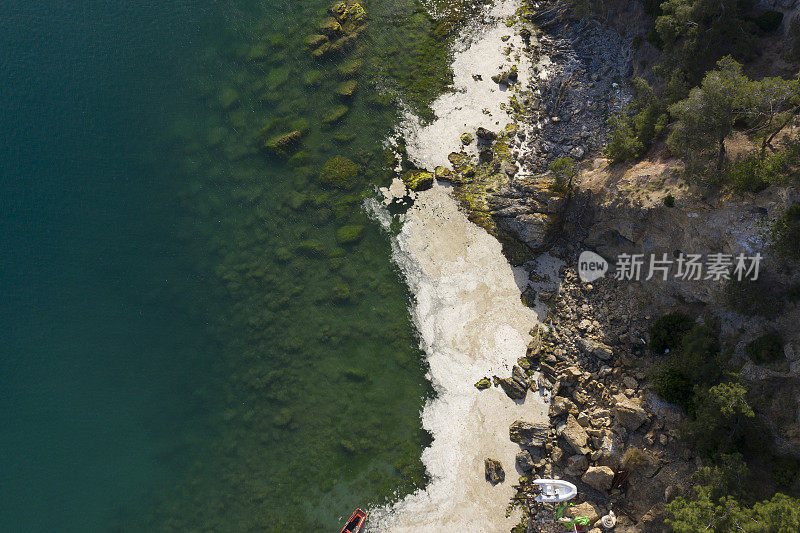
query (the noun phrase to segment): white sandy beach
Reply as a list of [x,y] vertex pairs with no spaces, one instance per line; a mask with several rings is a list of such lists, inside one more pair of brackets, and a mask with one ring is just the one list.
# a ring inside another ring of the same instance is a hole
[[[429,376],[438,396],[422,411],[422,424],[433,437],[432,445],[423,452],[422,460],[432,480],[426,488],[406,497],[390,507],[371,511],[370,531],[415,532],[507,531],[519,521],[519,513],[504,517],[520,473],[515,469],[515,456],[520,448],[509,440],[509,426],[514,420],[547,421],[547,404],[537,393],[530,393],[524,402],[514,402],[496,387],[479,392],[473,384],[483,377],[510,375],[512,365],[525,354],[531,331],[538,321],[535,313],[520,302],[520,288],[527,281],[523,270],[512,268],[502,254],[500,242],[466,219],[446,186],[435,185],[433,189],[418,194],[405,218],[401,232],[393,242],[394,258],[415,297],[410,309],[431,369]],[[457,46],[454,59],[455,91],[441,96],[432,106],[438,119],[425,125],[409,114],[401,128],[410,158],[419,166],[431,169],[438,165],[448,165],[447,154],[461,149],[460,134],[482,126],[497,132],[512,120],[501,107],[512,95],[491,80],[491,76],[518,63],[520,85],[526,86],[530,77],[530,64],[523,55],[520,61],[510,61],[503,51],[511,44],[521,52],[522,43],[516,29],[505,26],[506,17],[514,14],[520,4],[515,0],[499,0],[489,9],[490,24],[467,30]],[[506,472],[506,480],[494,487],[484,479],[484,458],[500,459]],[[506,43],[500,37],[513,35]]]

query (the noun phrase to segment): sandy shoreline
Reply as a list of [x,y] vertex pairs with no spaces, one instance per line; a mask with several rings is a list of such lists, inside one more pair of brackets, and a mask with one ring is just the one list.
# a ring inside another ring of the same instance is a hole
[[[423,452],[422,459],[432,479],[428,486],[401,500],[390,508],[373,511],[372,531],[454,531],[475,530],[494,531],[514,527],[519,517],[504,518],[503,512],[514,492],[511,486],[519,475],[514,466],[518,446],[509,440],[508,427],[514,420],[547,421],[546,404],[538,394],[530,393],[524,402],[513,402],[497,387],[478,392],[473,383],[484,376],[507,375],[518,358],[524,356],[530,338],[529,331],[536,323],[536,313],[520,303],[518,283],[525,279],[522,271],[511,267],[502,254],[500,243],[482,229],[468,221],[444,186],[436,186],[417,198],[394,245],[394,257],[415,297],[411,310],[430,366],[430,377],[438,397],[426,405],[422,413],[423,426],[433,435],[433,444]],[[487,456],[500,460],[506,469],[506,482],[493,486],[484,480],[484,460]]]
[[[428,485],[387,508],[371,510],[370,531],[506,531],[519,522],[518,512],[506,518],[503,513],[515,491],[512,486],[520,475],[515,466],[515,456],[520,448],[509,440],[509,425],[517,418],[532,422],[547,422],[547,404],[539,394],[530,392],[524,401],[511,401],[498,386],[480,392],[473,386],[481,377],[510,374],[511,368],[525,352],[538,315],[520,302],[520,293],[528,279],[523,270],[512,268],[502,253],[500,242],[467,219],[446,186],[435,185],[433,189],[418,194],[404,221],[400,234],[393,241],[393,257],[415,297],[410,309],[430,367],[429,377],[438,395],[422,409],[422,424],[434,439],[430,447],[423,451],[422,460],[432,480]],[[454,92],[440,96],[432,106],[438,119],[425,125],[409,114],[401,127],[410,159],[423,168],[447,164],[448,153],[461,149],[460,135],[484,127],[497,131],[513,120],[503,108],[513,93],[492,81],[491,76],[517,63],[520,87],[528,84],[531,64],[521,51],[523,44],[516,28],[505,25],[521,4],[516,0],[498,0],[488,11],[484,25],[466,30],[454,49]],[[507,479],[494,487],[484,479],[484,460],[489,457],[502,461]],[[507,56],[503,51],[513,44],[513,52]]]

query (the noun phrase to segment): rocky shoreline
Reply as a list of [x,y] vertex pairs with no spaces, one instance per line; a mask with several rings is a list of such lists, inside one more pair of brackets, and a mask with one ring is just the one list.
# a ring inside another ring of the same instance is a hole
[[[503,36],[506,58],[491,77],[498,90],[511,95],[500,108],[512,118],[510,124],[483,110],[498,127],[474,124],[460,135],[461,148],[449,154],[447,167],[426,160],[427,168],[410,168],[402,179],[412,191],[426,190],[437,181],[450,183],[452,194],[468,218],[498,240],[508,261],[528,272],[528,281],[517,280],[523,305],[536,309],[539,318],[526,354],[504,376],[487,376],[474,383],[478,394],[495,387],[516,406],[528,409],[525,398],[549,405],[547,422],[532,413],[509,424],[508,438],[520,448],[514,461],[500,460],[500,452],[484,457],[482,475],[491,486],[511,484],[516,491],[506,512],[519,508],[524,516],[513,532],[560,530],[553,521],[555,509],[538,505],[531,499],[538,490],[531,480],[539,477],[567,479],[579,487],[579,497],[564,512],[596,533],[602,530],[600,516],[616,514],[615,531],[663,531],[666,506],[675,496],[691,494],[692,476],[704,463],[679,437],[688,420],[681,408],[668,404],[650,391],[651,371],[663,364],[665,357],[650,353],[648,333],[656,317],[690,308],[699,321],[722,322],[721,335],[736,344],[733,357],[742,363],[741,374],[756,391],[778,382],[784,390],[797,391],[798,355],[787,345],[788,372],[762,369],[745,358],[742,336],[751,339],[776,328],[788,331],[799,318],[797,308],[773,323],[757,318],[733,317],[720,300],[721,283],[711,281],[630,283],[606,277],[589,284],[580,281],[575,268],[581,251],[591,250],[612,261],[619,253],[675,254],[682,250],[700,254],[764,247],[756,229],[797,201],[798,191],[787,187],[745,202],[696,194],[679,178],[680,162],[660,152],[630,168],[612,167],[600,154],[608,138],[607,119],[626,105],[632,95],[626,81],[644,62],[634,57],[630,33],[594,21],[573,19],[566,1],[526,2],[506,24],[513,36]],[[757,414],[782,452],[793,455],[800,446],[796,408],[788,392],[764,394],[775,399]],[[641,24],[641,5],[633,3],[612,10],[611,25]],[[787,286],[792,274],[781,274]],[[471,74],[477,82],[486,73]]]
[[[484,464],[487,483],[512,483],[514,469],[520,475],[509,508],[522,507],[523,519],[514,531],[554,531],[553,510],[531,500],[536,490],[531,480],[540,477],[568,479],[579,487],[579,496],[565,516],[587,517],[590,527],[611,510],[617,514],[616,531],[661,531],[665,502],[684,487],[697,465],[697,457],[676,438],[682,416],[677,409],[660,404],[645,388],[646,373],[640,365],[649,317],[639,315],[624,289],[613,280],[600,280],[593,285],[581,284],[575,271],[580,246],[563,243],[563,225],[571,218],[569,188],[559,187],[551,165],[560,158],[568,158],[576,164],[598,153],[607,138],[606,118],[625,104],[629,96],[623,82],[629,75],[632,48],[616,31],[593,22],[571,20],[564,15],[562,2],[539,2],[520,12],[520,33],[526,46],[522,52],[532,57],[533,78],[527,87],[515,87],[514,71],[500,70],[493,79],[515,91],[508,111],[515,121],[497,133],[483,128],[461,136],[465,147],[477,142],[472,155],[466,149],[448,156],[452,169],[438,166],[430,175],[453,184],[453,192],[470,219],[499,239],[511,264],[523,264],[530,273],[530,283],[522,294],[523,303],[539,310],[541,325],[531,332],[533,338],[526,355],[513,366],[511,376],[479,380],[475,388],[500,387],[511,400],[522,400],[529,394],[538,394],[549,402],[549,423],[519,419],[509,427],[509,439],[521,447],[513,466],[487,456]],[[551,250],[561,265],[556,274],[537,271],[532,254]],[[409,187],[418,180],[417,170],[403,179]]]
[[[688,488],[688,480],[699,464],[696,455],[677,438],[683,416],[677,408],[662,403],[647,390],[644,360],[646,345],[644,339],[649,317],[639,315],[632,301],[626,307],[626,290],[615,279],[606,279],[590,285],[580,282],[574,268],[562,266],[555,281],[531,272],[540,296],[548,303],[547,325],[537,328],[525,358],[514,367],[512,377],[495,381],[509,393],[512,389],[504,384],[510,380],[550,399],[549,424],[545,425],[518,420],[509,429],[510,439],[521,446],[515,466],[521,473],[514,502],[523,508],[527,531],[550,531],[554,511],[531,500],[537,491],[531,480],[541,477],[566,479],[579,487],[578,497],[566,513],[574,517],[587,516],[592,525],[613,509],[617,517],[616,531],[662,531],[664,505],[673,496]],[[576,264],[578,248],[561,251],[566,264]]]

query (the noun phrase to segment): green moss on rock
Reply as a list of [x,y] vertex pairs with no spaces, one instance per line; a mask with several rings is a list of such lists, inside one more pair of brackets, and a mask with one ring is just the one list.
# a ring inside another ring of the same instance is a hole
[[304,85],[309,87],[313,87],[317,86],[321,84],[323,80],[323,73],[320,71],[315,69],[307,72],[304,77],[303,81]]
[[319,34],[315,34],[308,37],[305,41],[308,46],[313,49],[317,48],[329,40],[326,35]]
[[308,166],[311,161],[312,157],[308,152],[304,151],[300,151],[288,159],[287,164],[290,168],[298,168]]
[[335,156],[327,161],[323,167],[320,176],[320,181],[324,184],[343,189],[351,189],[358,184],[358,178],[359,168],[353,161],[342,156]]
[[362,236],[363,236],[364,226],[360,225],[347,225],[338,229],[336,234],[337,242],[341,244],[348,244],[355,243],[361,240]]
[[359,74],[362,69],[364,65],[363,61],[359,59],[354,59],[341,64],[337,70],[340,76],[347,78],[355,77]]
[[344,105],[341,105],[336,107],[328,114],[323,118],[323,124],[331,124],[335,123],[339,121],[346,116],[349,111],[348,107]]
[[264,143],[264,148],[271,153],[279,156],[286,157],[295,150],[296,150],[302,138],[302,131],[296,130],[291,132],[273,137],[268,140]]
[[231,109],[237,105],[240,100],[240,96],[237,90],[231,87],[227,87],[221,91],[218,99],[221,107],[225,110]]
[[319,27],[320,33],[329,36],[334,36],[342,33],[343,30],[341,25],[337,19],[332,17],[325,20],[321,23]]
[[452,152],[448,155],[448,159],[455,170],[458,172],[462,171],[470,162],[470,157],[466,153],[460,152]]
[[349,98],[353,96],[357,87],[358,83],[354,80],[349,80],[342,83],[338,85],[336,89],[336,93],[340,96],[345,98]]
[[432,187],[434,180],[434,173],[424,170],[410,170],[403,173],[401,178],[405,185],[412,191],[421,191],[429,189]]
[[434,171],[435,176],[437,180],[449,181],[453,181],[454,174],[451,170],[443,166],[437,166]]
[[485,377],[481,379],[474,385],[478,390],[483,390],[487,389],[491,386],[491,382],[489,378]]
[[351,291],[350,287],[346,284],[342,283],[337,285],[332,288],[331,295],[332,299],[336,302],[342,303],[350,300],[351,296]]

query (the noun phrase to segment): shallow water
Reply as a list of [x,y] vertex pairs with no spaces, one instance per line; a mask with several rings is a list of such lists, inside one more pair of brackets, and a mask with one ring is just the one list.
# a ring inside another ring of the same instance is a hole
[[[396,94],[414,105],[430,99],[431,85],[416,85],[423,73],[441,71],[442,39],[431,40],[432,20],[410,0],[376,0],[365,3],[372,20],[353,51],[339,60],[314,61],[303,41],[324,17],[328,2],[190,1],[166,4],[140,0],[126,4],[95,2],[41,6],[27,2],[6,3],[2,10],[2,151],[0,317],[5,325],[0,341],[1,479],[0,515],[9,530],[42,531],[147,530],[315,530],[334,527],[353,508],[395,500],[425,483],[420,453],[429,440],[418,414],[432,393],[408,310],[409,293],[392,265],[389,237],[360,207],[374,184],[386,185],[391,177],[381,144],[397,118]],[[256,141],[262,128],[278,134],[303,118],[309,125],[301,150],[289,162],[264,155]],[[360,166],[358,186],[344,192],[319,184],[319,167],[334,154],[348,156]],[[354,99],[344,102],[335,93],[345,61],[363,60]],[[344,225],[365,226],[359,243],[338,244],[336,232]],[[341,122],[325,127],[321,119],[341,104],[350,109]]]

